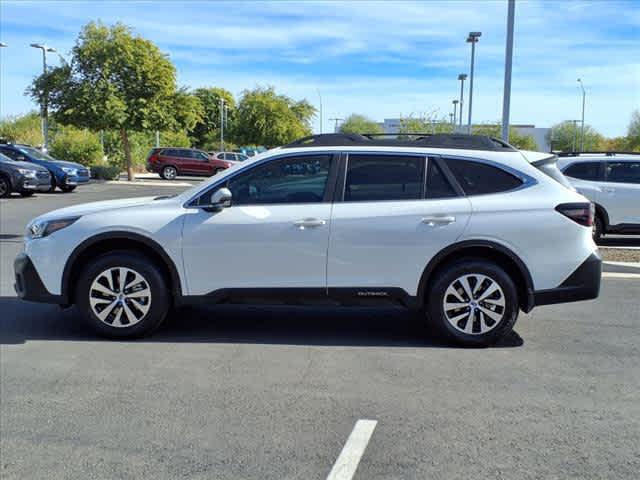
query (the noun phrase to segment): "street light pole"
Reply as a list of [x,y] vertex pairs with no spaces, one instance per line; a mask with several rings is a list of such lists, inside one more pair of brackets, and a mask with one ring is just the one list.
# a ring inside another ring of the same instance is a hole
[[459,102],[459,100],[455,99],[452,101],[454,108],[453,115],[453,119],[452,123],[454,126],[455,127],[457,116],[457,106]]
[[466,40],[467,43],[471,43],[471,63],[470,70],[469,97],[468,120],[468,134],[472,134],[472,108],[473,86],[474,74],[475,52],[475,45],[478,41],[479,37],[481,36],[481,32],[470,32]]
[[583,152],[584,150],[584,133],[585,125],[584,121],[585,113],[585,100],[586,96],[584,87],[581,79],[579,78],[578,77],[577,81],[580,85],[582,92],[582,107],[581,130],[581,146],[580,151]]
[[223,97],[220,97],[220,151],[223,152],[225,151],[224,144],[224,110],[225,102]]
[[508,0],[507,36],[505,54],[505,71],[504,82],[503,101],[502,124],[502,138],[505,142],[509,141],[510,102],[511,90],[512,63],[513,53],[514,22],[515,16],[515,0]]
[[339,122],[345,120],[342,118],[330,118],[329,121],[334,121],[334,133],[337,133],[338,131],[338,124]]
[[[48,92],[44,90],[43,94],[43,98],[41,108],[41,115],[42,129],[44,141],[44,150],[48,151],[49,138],[48,131]],[[43,66],[43,74],[46,74],[47,70],[46,56],[46,52],[57,53],[56,48],[48,47],[44,44],[31,43],[30,46],[42,50]]]
[[459,125],[460,129],[462,127],[463,105],[464,83],[465,79],[467,78],[467,74],[462,74],[462,73],[458,75],[458,79],[461,83],[460,88],[460,106],[459,121]]

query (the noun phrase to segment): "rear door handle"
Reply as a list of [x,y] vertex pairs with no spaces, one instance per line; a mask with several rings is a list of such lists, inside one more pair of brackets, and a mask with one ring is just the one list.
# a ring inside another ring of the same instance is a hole
[[295,221],[293,224],[301,230],[308,228],[316,228],[325,225],[327,221],[321,219],[313,218],[308,218]]
[[429,226],[433,227],[438,226],[447,225],[455,222],[456,220],[455,216],[444,215],[442,216],[429,216],[423,217],[421,221]]
[[603,187],[602,190],[603,192],[608,193],[613,193],[615,192],[615,188],[605,187]]

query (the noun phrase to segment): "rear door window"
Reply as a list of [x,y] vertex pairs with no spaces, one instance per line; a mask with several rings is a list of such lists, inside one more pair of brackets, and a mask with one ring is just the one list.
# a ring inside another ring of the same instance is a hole
[[640,184],[640,162],[608,162],[607,167],[606,178],[608,182],[623,183]]
[[458,195],[442,171],[442,170],[435,160],[430,160],[429,162],[426,185],[426,199],[432,199],[457,197]]
[[595,162],[580,162],[574,163],[564,170],[564,175],[574,178],[590,181],[600,181],[604,180],[603,170],[601,169],[602,162],[593,161]]
[[498,167],[475,161],[455,159],[446,159],[447,165],[464,191],[468,195],[489,194],[510,191],[522,186],[522,180],[508,172]]
[[411,200],[423,198],[425,157],[418,156],[357,154],[350,154],[348,158],[344,196],[344,201],[372,201],[395,200]]

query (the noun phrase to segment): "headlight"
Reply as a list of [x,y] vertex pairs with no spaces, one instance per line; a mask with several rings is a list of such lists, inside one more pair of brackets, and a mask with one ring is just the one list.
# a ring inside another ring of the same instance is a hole
[[45,237],[74,223],[79,217],[70,218],[46,221],[37,221],[31,224],[27,228],[27,238],[34,239]]
[[19,168],[18,170],[20,174],[28,178],[36,178],[37,173],[35,170],[25,169]]
[[77,174],[77,169],[73,168],[65,167],[61,167],[62,170],[67,174],[72,176],[76,176]]

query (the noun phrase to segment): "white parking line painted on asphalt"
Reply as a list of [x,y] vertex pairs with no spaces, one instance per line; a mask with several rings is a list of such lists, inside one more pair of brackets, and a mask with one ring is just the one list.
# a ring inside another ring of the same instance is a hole
[[634,273],[625,273],[607,272],[603,272],[602,275],[603,278],[608,278],[629,279],[633,279],[640,280],[640,274]]
[[352,480],[363,454],[377,424],[377,420],[364,420],[362,419],[357,421],[342,450],[326,480]]

